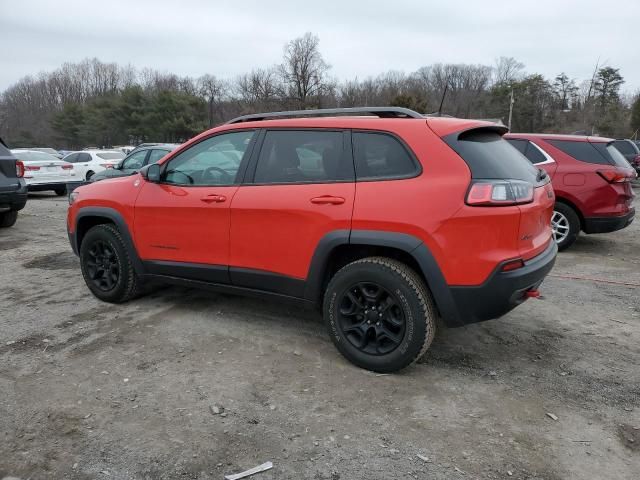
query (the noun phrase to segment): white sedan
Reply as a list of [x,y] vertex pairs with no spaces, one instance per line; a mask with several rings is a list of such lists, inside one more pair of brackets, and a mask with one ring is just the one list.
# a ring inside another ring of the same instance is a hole
[[81,180],[88,180],[96,173],[104,170],[108,168],[114,168],[126,156],[123,152],[112,150],[99,150],[88,150],[73,152],[65,156],[63,160],[73,164],[77,177]]
[[16,149],[11,151],[14,156],[24,164],[24,178],[29,191],[52,191],[61,196],[65,194],[67,190],[67,184],[70,182],[75,182],[77,178],[73,165],[44,152],[24,149]]

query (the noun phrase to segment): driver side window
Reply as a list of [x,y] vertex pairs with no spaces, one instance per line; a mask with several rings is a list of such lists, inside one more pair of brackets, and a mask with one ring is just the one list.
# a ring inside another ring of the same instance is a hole
[[144,162],[146,155],[147,157],[148,150],[144,150],[135,153],[131,155],[125,159],[122,165],[122,169],[134,169],[136,170],[141,168],[144,166]]
[[188,186],[206,186],[231,185],[235,183],[240,164],[255,133],[255,130],[225,133],[211,137],[198,143],[171,159],[163,173],[161,181],[168,184]]

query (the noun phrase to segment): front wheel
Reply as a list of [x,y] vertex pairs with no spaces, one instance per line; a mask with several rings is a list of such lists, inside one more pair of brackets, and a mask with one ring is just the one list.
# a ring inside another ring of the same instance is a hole
[[370,257],[350,263],[337,272],[328,284],[323,303],[323,314],[331,338],[338,350],[350,361],[360,367],[377,372],[386,373],[398,371],[414,363],[426,352],[435,335],[437,316],[431,296],[422,279],[408,266],[398,261],[383,257]]
[[58,188],[54,190],[54,191],[57,196],[64,196],[66,193],[66,188]]
[[85,282],[93,294],[102,301],[113,303],[122,303],[136,296],[140,286],[140,280],[136,274],[125,243],[120,232],[113,224],[102,224],[93,227],[87,232],[80,247],[80,257],[81,269]]
[[559,250],[565,250],[574,243],[577,238],[580,231],[580,220],[575,211],[570,207],[562,203],[556,203],[551,221],[553,236]]
[[10,211],[8,212],[0,213],[0,228],[5,228],[13,226],[16,223],[18,215],[18,211]]
[[86,178],[85,176],[86,181],[89,181],[94,174],[94,172],[92,171],[88,171],[86,174]]

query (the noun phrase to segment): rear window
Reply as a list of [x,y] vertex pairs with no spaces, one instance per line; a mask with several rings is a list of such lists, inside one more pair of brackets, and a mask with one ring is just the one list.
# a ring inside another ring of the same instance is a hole
[[446,143],[461,156],[468,166],[474,179],[512,179],[528,181],[535,184],[538,175],[538,171],[519,150],[506,141],[499,133],[489,130],[475,129],[470,131],[451,135],[445,138]]
[[597,164],[604,164],[606,165],[611,163],[608,159],[599,152],[593,144],[587,141],[572,141],[552,140],[548,140],[549,143],[563,152],[577,160],[588,163]]
[[124,153],[116,152],[100,152],[95,154],[101,159],[110,160],[117,160],[122,159],[125,157]]
[[633,155],[637,153],[637,147],[631,142],[624,140],[619,141],[614,141],[613,146],[619,150],[623,155]]

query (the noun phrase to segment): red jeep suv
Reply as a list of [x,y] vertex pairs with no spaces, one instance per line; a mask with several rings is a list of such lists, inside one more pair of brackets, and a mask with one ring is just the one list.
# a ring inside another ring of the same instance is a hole
[[555,199],[547,173],[537,169],[501,137],[507,129],[487,122],[423,116],[406,108],[368,108],[266,113],[241,117],[197,136],[134,176],[110,179],[80,187],[71,194],[67,221],[70,244],[80,258],[83,277],[93,294],[106,302],[122,302],[134,297],[147,278],[219,291],[276,297],[322,308],[329,334],[339,351],[356,365],[379,372],[392,372],[413,363],[425,352],[433,339],[438,316],[450,327],[496,318],[538,293],[537,288],[553,266],[557,251],[549,224]]
[[552,179],[556,197],[556,203],[552,219],[552,225],[555,240],[560,250],[567,248],[575,241],[580,231],[588,234],[612,232],[626,227],[632,222],[635,212],[632,203],[634,196],[630,181],[636,177],[636,172],[615,146],[615,140],[606,138],[568,135],[538,134],[508,134],[504,137],[531,161],[537,167],[544,168]]

